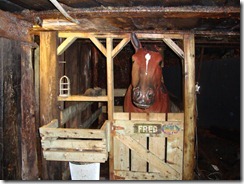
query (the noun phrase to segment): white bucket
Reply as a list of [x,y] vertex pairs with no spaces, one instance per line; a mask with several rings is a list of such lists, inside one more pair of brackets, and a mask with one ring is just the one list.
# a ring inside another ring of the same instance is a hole
[[100,163],[87,163],[69,162],[70,172],[71,176],[71,180],[99,180],[100,174]]

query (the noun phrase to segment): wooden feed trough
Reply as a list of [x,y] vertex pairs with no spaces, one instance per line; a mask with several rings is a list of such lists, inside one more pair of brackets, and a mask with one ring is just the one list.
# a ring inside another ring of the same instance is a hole
[[[40,128],[42,136],[43,153],[47,160],[77,161],[84,162],[104,162],[109,151],[109,164],[110,180],[116,180],[120,179],[127,180],[159,180],[188,180],[193,179],[194,173],[194,162],[195,118],[195,50],[194,35],[190,33],[168,34],[153,34],[137,33],[138,39],[160,40],[164,41],[182,60],[184,107],[184,113],[172,114],[132,114],[130,115],[126,113],[119,114],[114,112],[114,92],[113,69],[113,59],[130,40],[130,33],[120,34],[102,33],[104,34],[74,32],[40,31],[40,58],[41,62],[40,67],[40,113],[43,121],[51,123]],[[50,81],[58,81],[57,76],[57,56],[63,53],[77,38],[89,38],[106,57],[107,71],[107,89],[106,94],[98,97],[82,96],[57,97],[57,84],[53,82],[50,86]],[[57,101],[90,101],[107,102],[108,110],[108,119],[101,130],[59,128],[57,121],[59,114],[56,107]],[[174,39],[183,41],[183,50],[172,40]],[[58,37],[67,39],[58,46],[56,45]],[[117,46],[113,47],[113,39],[121,39],[121,41]],[[104,46],[98,39],[106,39],[106,46]],[[141,129],[150,132],[140,132]]]

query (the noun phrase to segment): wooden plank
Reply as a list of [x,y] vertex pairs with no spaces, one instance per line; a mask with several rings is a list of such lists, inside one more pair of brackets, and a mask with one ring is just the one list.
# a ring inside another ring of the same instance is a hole
[[[136,125],[141,126],[145,125],[152,126],[152,128],[146,132],[142,134],[146,136],[147,137],[176,137],[180,136],[180,132],[184,131],[183,130],[183,123],[178,121],[155,121],[135,120],[130,120],[132,121],[124,120],[116,120],[113,125],[117,135],[125,134],[131,136],[135,134],[140,134],[140,132],[135,132],[135,129]],[[163,128],[164,127],[167,129],[163,130]],[[157,129],[157,131],[153,129],[153,128]],[[161,130],[158,128],[159,126],[161,129]]]
[[91,150],[98,151],[105,150],[106,148],[106,141],[104,140],[100,141],[96,140],[74,140],[70,139],[62,140],[64,139],[58,140],[60,139],[55,140],[49,139],[44,139],[46,140],[42,140],[42,148],[46,150],[47,149],[69,149],[78,150],[82,151],[83,149],[86,150]]
[[19,19],[17,16],[12,13],[0,10],[1,23],[0,32],[0,37],[4,37],[9,39],[14,40],[31,43],[35,44],[34,43],[30,34],[29,33],[29,29],[33,28],[32,27],[32,23],[24,20]]
[[140,144],[129,136],[120,135],[116,137],[124,144],[137,153],[139,157],[149,162],[157,169],[163,174],[165,174],[165,177],[168,179],[173,178],[171,179],[175,179],[179,178],[180,174],[175,170],[173,168],[166,164],[151,152],[147,150],[144,146]]
[[40,128],[40,132],[41,136],[48,138],[52,138],[51,137],[55,138],[59,137],[60,138],[83,138],[83,139],[87,138],[100,139],[104,139],[105,137],[105,133],[103,130],[95,129],[81,129],[63,128]]
[[[164,161],[165,155],[165,138],[155,137],[150,137],[149,140],[149,150],[154,154],[160,159],[163,161]],[[166,115],[165,113],[150,113],[150,121],[165,121]],[[155,172],[159,173],[159,172],[154,166],[149,163],[149,172]]]
[[117,120],[129,120],[129,113],[121,112],[115,112],[114,115],[114,119]]
[[93,123],[99,116],[102,112],[102,108],[100,108],[96,110],[88,119],[83,122],[82,123],[81,128],[89,128]]
[[59,55],[63,54],[68,47],[74,42],[76,42],[74,41],[78,38],[76,37],[67,37],[69,38],[65,38],[67,39],[65,40],[58,46],[57,51],[57,55]]
[[125,47],[130,40],[130,37],[127,37],[123,39],[122,40],[122,41],[113,49],[112,54],[113,59],[124,47],[124,45]]
[[95,102],[102,101],[100,102],[104,101],[108,101],[108,97],[106,96],[92,96],[76,95],[72,95],[68,97],[62,97],[58,96],[58,101],[86,101]]
[[22,165],[21,163],[22,170],[21,174],[22,176],[22,180],[35,180],[39,178],[38,171],[37,146],[36,134],[36,130],[35,109],[35,105],[34,76],[32,62],[32,47],[26,44],[22,44],[21,47],[21,149]]
[[[41,32],[40,35],[40,92],[40,125],[42,126],[50,122],[55,118],[59,117],[59,112],[57,99],[58,93],[58,86],[59,82],[58,77],[58,73],[57,50],[57,32],[54,31],[50,32]],[[46,162],[46,160],[42,159],[42,179],[61,179],[61,173],[59,169],[61,167],[61,163],[53,162]],[[53,172],[48,172],[50,170]]]
[[117,170],[122,170],[129,171],[130,167],[129,149],[127,146],[122,143],[117,139],[116,138],[115,136],[114,138],[114,142],[113,146],[114,152],[114,169]]
[[184,52],[182,50],[172,39],[168,38],[163,38],[163,40],[176,54],[182,59],[184,59]]
[[90,35],[89,38],[96,46],[103,54],[106,58],[107,55],[107,50],[106,49],[100,41],[95,37]]
[[47,128],[58,128],[59,124],[58,123],[58,119],[53,119],[51,122],[41,127],[40,128],[40,129]]
[[195,161],[194,157],[195,153],[194,147],[195,139],[195,133],[196,119],[195,110],[196,106],[195,95],[195,50],[194,35],[192,34],[187,34],[185,35],[184,36],[184,42],[183,40],[184,46],[185,59],[184,62],[184,109],[185,113],[184,120],[185,124],[184,131],[184,170],[183,179],[186,180],[192,180],[194,176],[194,171]]
[[67,108],[60,112],[60,122],[61,126],[65,124],[65,123],[73,118],[79,113],[84,110],[93,103],[91,102],[83,102],[76,104]]
[[[167,179],[160,174],[162,173],[156,173],[140,172],[126,171],[120,170],[116,170],[114,171],[115,175],[115,179],[118,180],[165,180]],[[173,178],[172,180],[174,180]]]
[[0,161],[4,167],[0,169],[3,170],[2,176],[4,180],[21,180],[21,161],[22,163],[20,144],[21,139],[19,136],[21,126],[21,119],[20,115],[21,111],[21,103],[20,105],[21,97],[21,62],[20,58],[21,52],[21,47],[19,42],[0,37],[0,67],[0,84],[1,82],[0,91],[0,102],[2,110],[0,120],[1,120],[0,125],[2,129],[1,134],[2,139],[0,147],[2,152],[0,152],[1,159]]
[[107,160],[108,154],[107,156],[107,152],[82,152],[76,151],[78,152],[70,151],[71,152],[65,151],[43,151],[44,158],[51,161],[67,161],[84,162],[98,163],[103,163]]
[[[138,157],[138,152],[137,152],[133,150],[131,152],[131,171],[133,171],[146,172],[147,170],[147,161],[146,161],[139,156]],[[130,137],[138,143],[138,144],[143,145],[147,150],[147,138],[146,136],[141,134],[136,134],[138,135],[133,135]]]

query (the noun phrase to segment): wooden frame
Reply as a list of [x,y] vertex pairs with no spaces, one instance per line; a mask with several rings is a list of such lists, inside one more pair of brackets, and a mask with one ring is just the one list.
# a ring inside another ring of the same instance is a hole
[[[183,76],[184,106],[184,131],[183,164],[182,179],[187,180],[193,179],[194,173],[193,171],[195,162],[194,157],[195,127],[195,62],[194,35],[190,33],[178,34],[152,34],[138,33],[137,35],[139,39],[159,40],[163,40],[167,45],[175,51],[178,56],[182,59],[183,71]],[[67,98],[58,98],[59,101],[70,101],[74,100],[79,101],[107,101],[108,105],[108,126],[111,131],[114,127],[114,109],[114,92],[113,69],[113,59],[126,44],[128,43],[130,35],[129,33],[121,34],[101,33],[103,34],[95,33],[65,32],[59,32],[57,36],[64,38],[69,38],[63,45],[59,50],[62,50],[58,53],[64,52],[75,38],[89,38],[107,58],[107,96],[97,97],[85,97],[81,96],[75,97],[71,96]],[[108,143],[110,140],[110,151],[109,155],[110,163],[110,179],[116,179],[114,176],[114,158],[115,160],[113,147],[114,145],[114,138],[110,137],[107,141]],[[183,51],[172,39],[178,39],[183,40]],[[113,39],[120,39],[122,40],[114,49],[113,45]],[[106,39],[106,48],[100,43],[99,39]]]

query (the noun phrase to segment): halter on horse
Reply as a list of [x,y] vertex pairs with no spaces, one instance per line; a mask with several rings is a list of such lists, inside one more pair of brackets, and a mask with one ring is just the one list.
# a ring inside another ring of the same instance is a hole
[[170,111],[171,104],[167,90],[163,82],[162,70],[160,65],[162,60],[161,53],[148,50],[143,48],[135,33],[131,33],[131,41],[136,51],[136,52],[132,57],[132,63],[133,61],[132,70],[132,80],[130,85],[126,93],[124,103],[124,112],[145,112],[147,113],[152,112],[162,112],[166,113]]

